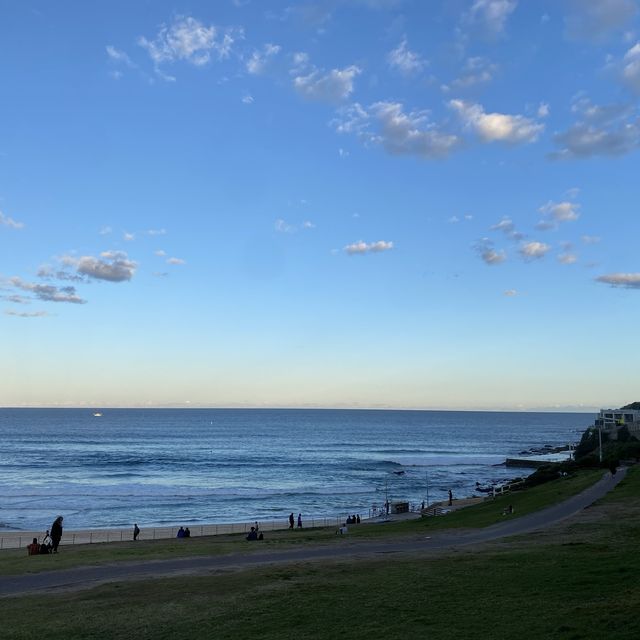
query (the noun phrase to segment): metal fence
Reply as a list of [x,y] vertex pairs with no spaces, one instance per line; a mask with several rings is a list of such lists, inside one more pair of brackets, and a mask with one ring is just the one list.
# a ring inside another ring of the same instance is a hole
[[[133,528],[121,529],[74,531],[64,532],[60,544],[61,546],[79,544],[103,543],[129,541],[133,539]],[[189,526],[191,537],[196,537],[248,533],[251,527],[255,525],[255,520],[251,522],[201,525]],[[44,532],[25,532],[6,534],[0,533],[0,549],[14,549],[27,547],[36,537],[40,543]],[[179,527],[167,527],[142,528],[137,540],[155,540],[176,538]],[[310,518],[303,521],[303,528],[340,527],[346,520],[348,516],[337,516],[336,517]],[[289,529],[289,524],[287,520],[277,520],[259,521],[259,529],[264,532]],[[297,528],[297,520],[293,527]]]

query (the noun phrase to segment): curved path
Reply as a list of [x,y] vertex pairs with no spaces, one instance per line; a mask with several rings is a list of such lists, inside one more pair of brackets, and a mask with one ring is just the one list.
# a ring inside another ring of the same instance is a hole
[[0,576],[0,597],[24,595],[42,590],[61,589],[72,590],[89,588],[108,582],[136,579],[148,579],[177,574],[189,575],[210,573],[222,569],[239,569],[263,565],[321,560],[368,558],[381,554],[430,554],[457,547],[487,542],[501,538],[529,533],[547,528],[578,513],[605,495],[621,481],[627,472],[623,467],[614,475],[607,473],[596,483],[584,491],[560,503],[533,513],[484,528],[464,531],[447,531],[433,536],[381,542],[361,541],[342,537],[336,544],[290,550],[218,556],[204,556],[75,568],[67,570],[17,576]]

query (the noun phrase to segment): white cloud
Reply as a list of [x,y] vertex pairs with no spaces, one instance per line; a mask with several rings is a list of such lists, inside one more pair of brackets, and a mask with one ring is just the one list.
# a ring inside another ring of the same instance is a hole
[[507,237],[514,241],[519,241],[524,238],[524,234],[517,231],[513,222],[511,218],[505,216],[497,223],[491,226],[490,230],[503,232]]
[[475,248],[479,256],[487,265],[492,266],[500,264],[506,260],[507,256],[505,250],[496,250],[492,241],[488,238],[483,238],[476,243]]
[[595,244],[600,242],[601,238],[597,236],[582,235],[581,237],[581,241],[585,244]]
[[112,233],[112,228],[109,226],[105,226],[104,228],[103,226],[99,232],[100,235],[107,235],[111,233]]
[[558,260],[561,264],[565,264],[566,265],[575,263],[578,259],[576,255],[571,253],[565,253],[558,255]]
[[131,242],[131,241],[135,240],[135,235],[134,233],[124,232],[123,236],[123,240],[127,242]]
[[262,50],[255,50],[249,59],[246,63],[246,69],[248,73],[255,75],[261,74],[265,71],[271,60],[274,57],[281,51],[281,46],[268,43],[263,46]]
[[445,157],[462,142],[457,136],[443,132],[433,123],[429,122],[428,115],[425,111],[404,112],[402,103],[392,102],[377,102],[367,109],[357,103],[339,111],[339,116],[333,123],[339,133],[355,133],[364,143],[380,145],[389,153],[396,155],[414,155],[426,158],[436,158]]
[[515,297],[518,295],[518,291],[514,289],[509,289],[504,291],[504,295],[507,297]]
[[293,78],[293,86],[299,94],[309,100],[333,103],[338,103],[349,97],[354,89],[354,78],[361,73],[361,69],[355,64],[341,69],[334,69],[325,73],[319,70],[315,69],[306,75],[299,75]]
[[554,141],[560,146],[560,150],[550,155],[555,159],[585,158],[600,155],[613,156],[626,154],[640,147],[640,119],[635,108],[623,104],[593,105],[587,97],[581,97],[572,104],[572,111],[578,115],[578,121],[565,131],[554,135]]
[[146,233],[151,236],[155,236],[166,235],[167,231],[163,228],[159,228],[161,229],[148,229]]
[[87,302],[77,295],[75,287],[71,286],[59,287],[53,285],[49,285],[27,282],[18,277],[13,277],[8,280],[10,285],[21,290],[30,292],[37,298],[43,301],[54,302],[63,302],[77,304],[83,304]]
[[[146,50],[156,66],[165,63],[172,63],[178,61],[183,61],[196,66],[206,65],[214,54],[219,59],[227,58],[230,54],[233,44],[238,37],[242,37],[242,32],[235,29],[222,30],[214,25],[207,26],[198,20],[192,17],[177,16],[170,26],[163,25],[154,39],[149,41],[145,36],[138,37],[138,44]],[[163,78],[170,80],[172,76],[167,76]]]
[[137,264],[129,259],[125,252],[117,251],[105,251],[100,254],[100,258],[92,256],[84,256],[77,258],[73,256],[64,256],[62,260],[64,264],[75,267],[78,274],[94,279],[116,282],[130,281],[133,276],[137,268]]
[[640,273],[614,273],[597,277],[596,281],[612,285],[610,286],[633,289],[640,289]]
[[19,222],[10,217],[5,215],[1,210],[0,212],[0,226],[6,226],[13,229],[20,229],[24,227],[24,224],[21,222]]
[[571,0],[570,5],[571,9],[566,18],[565,23],[567,36],[572,39],[582,40],[601,41],[613,33],[624,29],[629,22],[637,15],[639,5],[633,0]]
[[163,257],[164,257],[167,255],[165,251],[161,249],[159,249],[154,252],[156,256]]
[[542,258],[551,250],[551,246],[545,243],[534,241],[533,241],[522,244],[519,250],[522,257],[526,260],[533,260]]
[[557,203],[550,201],[538,209],[542,215],[550,217],[555,223],[574,221],[578,219],[580,215],[579,211],[580,207],[578,203],[566,201]]
[[580,190],[578,187],[572,187],[565,192],[566,196],[570,199],[574,199],[578,197]]
[[316,228],[316,225],[312,222],[308,220],[306,221],[304,221],[302,227],[305,229],[311,229]]
[[387,56],[387,60],[390,67],[405,75],[412,75],[421,72],[428,63],[418,54],[408,49],[406,36],[396,48],[389,52]]
[[473,131],[485,142],[502,142],[514,144],[535,142],[544,128],[544,125],[522,115],[512,115],[497,113],[486,113],[481,105],[457,99],[449,101],[449,106],[458,113],[465,127]]
[[496,35],[504,31],[507,19],[516,8],[517,4],[517,0],[475,0],[467,16],[468,21],[482,26],[491,34]]
[[186,264],[186,260],[179,258],[175,257],[171,257],[166,260],[166,263],[172,265],[182,265]]
[[392,241],[381,241],[383,240],[369,243],[362,241],[355,242],[344,247],[344,251],[350,255],[360,255],[368,253],[379,253],[393,249],[394,246]]

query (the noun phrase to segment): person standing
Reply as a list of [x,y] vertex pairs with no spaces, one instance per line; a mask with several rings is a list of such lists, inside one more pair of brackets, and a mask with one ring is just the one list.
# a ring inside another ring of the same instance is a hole
[[452,506],[453,496],[452,491],[453,490],[449,489],[448,494],[448,506]]
[[293,512],[292,512],[289,517],[289,529],[294,529],[294,525],[295,521]]
[[50,534],[52,542],[52,549],[53,553],[57,553],[60,542],[62,537],[63,527],[62,525],[63,521],[63,516],[58,516],[54,521],[52,525],[50,530]]
[[302,528],[302,520],[300,512],[298,515],[297,522],[297,526],[298,528]]
[[140,529],[137,524],[138,523],[134,523],[133,536],[133,540],[135,541],[137,540],[140,533]]

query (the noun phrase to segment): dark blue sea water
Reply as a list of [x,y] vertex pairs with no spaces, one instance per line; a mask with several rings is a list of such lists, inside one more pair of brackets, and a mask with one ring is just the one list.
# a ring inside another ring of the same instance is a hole
[[346,410],[127,410],[104,410],[101,418],[84,409],[0,409],[0,529],[44,529],[58,513],[64,515],[66,528],[127,527],[134,521],[144,525],[215,523],[282,518],[292,511],[307,517],[367,512],[373,504],[382,505],[387,491],[390,499],[407,499],[418,504],[425,498],[427,474],[431,501],[445,498],[449,487],[458,497],[472,495],[476,481],[509,478],[521,472],[495,465],[525,449],[546,444],[560,445],[575,441],[592,416],[588,414]]

